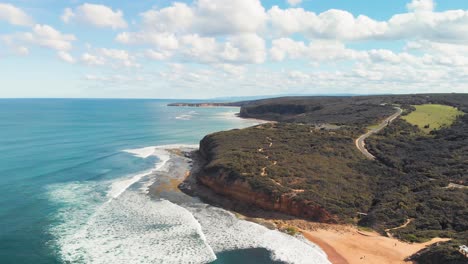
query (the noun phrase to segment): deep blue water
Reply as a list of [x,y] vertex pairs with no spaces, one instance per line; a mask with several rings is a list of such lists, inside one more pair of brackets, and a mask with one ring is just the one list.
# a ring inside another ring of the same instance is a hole
[[[75,230],[87,230],[86,239],[99,239],[89,236],[94,232],[114,232],[98,229],[96,223],[108,223],[104,216],[110,207],[125,206],[128,201],[122,205],[108,205],[103,209],[101,204],[106,204],[106,194],[112,182],[153,168],[158,157],[138,158],[122,150],[169,144],[197,144],[204,135],[212,132],[253,125],[253,121],[240,120],[232,117],[237,108],[199,108],[167,107],[168,100],[98,100],[70,99],[2,99],[0,106],[0,263],[63,263],[67,252],[82,252],[83,244],[78,251],[75,247],[81,241],[73,241]],[[261,249],[219,252],[217,263],[270,263],[269,252]],[[99,252],[91,252],[95,255],[107,257]],[[88,262],[84,259],[76,262]],[[94,250],[92,245],[88,250]]]

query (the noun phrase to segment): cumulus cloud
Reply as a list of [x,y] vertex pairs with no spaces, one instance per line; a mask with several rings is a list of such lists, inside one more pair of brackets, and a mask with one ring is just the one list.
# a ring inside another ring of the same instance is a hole
[[64,34],[59,31],[48,25],[40,25],[38,24],[33,27],[32,33],[24,33],[23,37],[25,41],[41,46],[61,51],[66,51],[72,49],[72,41],[76,40],[75,36],[71,34]]
[[373,20],[366,16],[362,16],[355,17],[349,12],[340,10],[332,9],[319,14],[299,8],[282,9],[277,6],[273,6],[268,12],[271,29],[279,35],[286,36],[297,33],[301,33],[310,38],[336,39],[343,40],[365,39],[384,34],[388,27],[386,23]]
[[15,33],[7,35],[3,35],[1,38],[7,46],[16,48],[19,47],[21,48],[21,54],[27,54],[29,49],[25,46],[36,45],[58,51],[69,51],[72,47],[72,42],[76,40],[75,36],[71,34],[65,34],[48,25],[43,25],[37,24],[33,27],[31,32],[27,32]]
[[[146,72],[145,78],[165,87],[170,86],[180,93],[186,89],[191,89],[212,95],[220,89],[215,83],[223,83],[223,87],[246,87],[244,92],[264,93],[285,92],[314,92],[323,91],[344,92],[375,92],[464,91],[468,76],[468,10],[436,11],[434,0],[408,0],[405,13],[396,14],[385,20],[378,20],[365,15],[356,15],[344,10],[331,9],[317,14],[296,6],[303,2],[299,0],[286,0],[291,7],[283,8],[275,6],[266,11],[259,0],[193,0],[185,3],[177,2],[161,8],[155,7],[141,13],[131,30],[120,31],[115,39],[119,44],[136,45],[131,51],[120,48],[94,48],[90,46],[82,53],[72,53],[72,45],[76,39],[74,35],[63,33],[47,25],[32,25],[32,19],[20,18],[21,10],[7,4],[0,4],[0,19],[16,25],[31,25],[29,32],[7,34],[0,37],[14,53],[27,55],[31,46],[36,45],[54,50],[58,57],[65,62],[93,66],[96,72],[110,66],[109,76],[92,74],[86,76],[86,80],[129,84],[137,79],[126,75],[130,72],[136,75]],[[76,7],[65,9],[60,18],[66,23],[82,23],[102,28],[123,29],[128,27],[122,11],[102,5],[92,4],[83,4]],[[140,65],[145,60],[153,60],[170,66],[157,74]],[[381,44],[393,43],[404,45],[403,50],[382,48]],[[289,60],[297,60],[272,67],[267,67],[263,64],[271,61],[282,62]],[[351,48],[355,42],[365,44],[359,49]]]
[[300,4],[301,2],[302,4],[302,0],[287,0],[288,4],[292,6],[295,6]]
[[411,2],[407,4],[407,7],[409,11],[421,12],[422,11],[433,11],[435,6],[435,4],[433,0],[412,0]]
[[298,33],[303,35],[311,39],[335,39],[344,41],[367,40],[391,40],[414,39],[422,39],[435,40],[447,42],[464,41],[468,40],[468,11],[464,10],[452,10],[441,12],[433,12],[434,4],[432,0],[415,0],[408,5],[410,12],[402,14],[397,14],[393,16],[387,21],[379,21],[363,15],[356,16],[346,11],[332,9],[319,14],[299,8],[282,9],[276,6],[272,7],[268,12],[270,29],[277,35],[283,36],[287,36]]
[[141,13],[140,15],[142,19],[143,27],[147,30],[151,30],[157,32],[169,32],[178,33],[185,32],[189,31],[193,24],[194,23],[195,15],[193,8],[184,3],[176,3],[171,6],[157,10],[159,9],[154,9]]
[[117,41],[123,44],[148,44],[153,46],[159,49],[166,50],[176,50],[179,46],[179,40],[174,33],[165,32],[167,33],[149,32],[141,31],[143,32],[124,32],[119,34],[116,38]]
[[262,27],[265,22],[267,17],[264,8],[259,0],[238,0],[234,1],[230,0],[198,0],[195,7],[196,19],[194,25],[201,33],[206,34],[221,35],[243,33],[254,33]]
[[234,35],[227,38],[226,42],[218,42],[214,37],[202,37],[198,35],[188,35],[181,37],[181,42],[183,46],[182,51],[183,58],[204,63],[262,63],[265,61],[266,53],[265,43],[262,38],[255,34],[242,34],[240,35]]
[[88,24],[100,28],[107,28],[118,29],[127,28],[128,25],[123,16],[123,12],[120,10],[115,11],[108,7],[104,5],[92,4],[86,3],[77,7],[73,10],[70,8],[66,8],[61,18],[65,23],[76,21],[80,23]]
[[61,17],[62,21],[66,23],[68,23],[75,17],[75,13],[73,12],[71,8],[66,8],[63,13]]
[[0,3],[0,21],[3,20],[9,23],[9,24],[23,26],[29,26],[33,25],[33,19],[22,10],[18,8],[11,4],[4,3]]
[[298,41],[288,38],[283,38],[279,39],[273,40],[271,49],[270,50],[270,55],[273,60],[278,61],[282,61],[287,58],[292,59],[305,59],[322,62],[327,61],[333,61],[357,59],[358,60],[367,58],[367,54],[361,51],[357,51],[346,48],[344,44],[336,41],[314,41],[307,45],[303,41]]
[[59,51],[57,54],[60,59],[68,63],[75,63],[75,60],[72,55],[67,52],[63,51]]
[[[153,51],[146,54],[153,58],[162,59],[168,58],[167,54],[173,54],[176,50],[179,56],[170,56],[185,60],[190,60],[203,63],[261,63],[265,61],[266,52],[265,42],[257,32],[263,28],[267,18],[265,10],[259,0],[197,0],[191,6],[184,3],[173,3],[171,6],[159,9],[154,9],[141,13],[142,22],[140,31],[134,32],[122,32],[115,38],[119,43],[130,44],[150,45]],[[220,40],[221,36],[225,40]]]
[[141,65],[136,62],[136,57],[131,55],[128,51],[124,50],[118,49],[99,48],[85,53],[81,57],[81,62],[89,66],[98,66],[109,65],[115,68],[118,67],[134,67],[138,68]]
[[105,62],[104,58],[96,56],[86,52],[81,57],[81,61],[87,65],[91,66],[104,65],[105,63]]
[[145,57],[150,59],[160,61],[160,60],[164,60],[168,59],[171,55],[171,53],[163,52],[159,52],[151,49],[147,49],[145,53]]

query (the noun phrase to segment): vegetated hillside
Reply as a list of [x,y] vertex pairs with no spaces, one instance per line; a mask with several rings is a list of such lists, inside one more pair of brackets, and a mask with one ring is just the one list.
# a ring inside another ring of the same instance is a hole
[[[367,160],[354,146],[354,139],[360,132],[356,129],[343,129],[331,130],[319,129],[312,125],[277,123],[279,124],[265,124],[250,128],[216,133],[207,136],[200,142],[200,152],[208,161],[201,176],[206,183],[210,178],[214,181],[207,184],[216,184],[220,193],[255,204],[266,209],[272,209],[310,219],[331,222],[352,222],[358,212],[367,212],[370,208],[377,178],[372,174],[381,169],[378,164]],[[229,192],[237,186],[243,186],[251,190],[251,195],[236,197],[235,193]],[[310,213],[298,214],[289,206],[280,209],[282,203],[296,203],[305,213],[310,209]],[[260,194],[261,198],[250,200],[254,196]],[[312,213],[320,209],[320,214]],[[265,199],[271,203],[265,204]],[[374,172],[368,168],[375,168]],[[363,167],[368,167],[364,172]]]
[[[242,107],[245,116],[284,121],[276,124],[265,124],[257,127],[216,133],[205,137],[200,143],[200,151],[207,161],[198,180],[221,194],[268,209],[287,213],[309,219],[327,222],[357,222],[356,216],[359,211],[368,214],[358,224],[372,227],[383,234],[385,229],[400,226],[409,219],[413,219],[407,227],[391,231],[395,236],[407,241],[422,241],[437,236],[452,237],[453,241],[435,246],[417,256],[422,263],[461,263],[466,259],[456,251],[459,244],[468,244],[468,209],[467,205],[468,189],[463,187],[467,185],[468,169],[468,115],[460,116],[451,126],[427,133],[401,119],[397,120],[377,135],[372,136],[366,142],[372,154],[377,157],[377,161],[369,161],[355,148],[354,141],[365,130],[365,126],[372,124],[394,113],[393,104],[398,104],[407,114],[416,109],[413,105],[426,104],[440,104],[454,106],[468,114],[468,94],[441,94],[437,95],[402,95],[341,98],[283,98],[258,101]],[[317,127],[317,123],[346,124],[337,129],[329,130]],[[346,121],[338,114],[345,109]],[[385,113],[380,116],[379,109]],[[317,111],[325,113],[322,117]]]
[[406,109],[411,109],[410,105],[431,104],[441,104],[459,107],[468,101],[468,94],[417,94],[413,95],[387,95],[365,96],[341,97],[284,97],[237,103],[241,108],[240,113],[241,117],[262,119],[274,121],[286,122],[309,123],[328,123],[350,125],[354,125],[362,127],[373,124],[372,120],[381,119],[391,115],[394,111],[392,104],[397,104]]
[[[412,241],[419,241],[436,236],[445,236],[455,238],[450,242],[433,247],[417,258],[423,263],[447,263],[452,262],[467,263],[456,251],[459,245],[468,244],[468,188],[468,114],[459,117],[452,126],[437,130],[433,130],[430,135],[422,134],[420,129],[402,120],[397,121],[378,135],[372,137],[368,142],[368,149],[384,164],[397,172],[398,177],[381,177],[378,190],[381,195],[373,201],[373,205],[367,218],[363,219],[363,223],[376,227],[396,226],[411,218],[415,220],[405,228],[396,231],[396,235],[402,239]],[[468,100],[465,106],[460,107],[466,111],[468,107]]]
[[390,105],[384,104],[377,100],[372,101],[365,99],[365,100],[355,97],[308,97],[304,98],[292,97],[287,98],[280,98],[263,100],[247,105],[243,105],[240,112],[240,117],[258,118],[275,121],[285,122],[306,123],[328,123],[342,125],[360,125],[371,124],[377,120],[385,118],[395,112],[394,108]]

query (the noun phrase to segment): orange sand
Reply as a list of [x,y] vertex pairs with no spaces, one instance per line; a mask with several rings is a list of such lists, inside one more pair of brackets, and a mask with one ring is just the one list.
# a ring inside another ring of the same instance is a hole
[[448,239],[435,238],[428,242],[424,243],[406,243],[395,239],[382,236],[376,233],[359,231],[356,228],[347,226],[333,226],[333,229],[319,229],[312,231],[302,231],[305,237],[322,248],[327,254],[331,262],[337,264],[347,263],[351,264],[358,263],[378,263],[382,264],[391,263],[411,263],[405,260],[406,258],[426,247],[435,243],[450,240]]

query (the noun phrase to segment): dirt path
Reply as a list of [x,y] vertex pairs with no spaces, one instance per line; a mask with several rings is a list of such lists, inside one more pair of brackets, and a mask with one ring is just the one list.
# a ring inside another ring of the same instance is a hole
[[393,228],[385,229],[385,231],[388,237],[393,238],[393,236],[390,232],[390,231],[395,230],[401,229],[404,228],[410,224],[414,219],[407,219],[407,220],[403,225]]
[[373,129],[362,135],[357,139],[355,140],[355,144],[359,151],[363,153],[368,159],[370,159],[374,160],[376,158],[372,154],[368,152],[368,151],[365,147],[365,140],[371,135],[379,132],[388,125],[401,115],[403,111],[401,108],[397,107],[396,106],[397,112],[391,116],[387,118],[382,122],[380,124],[377,128]]

